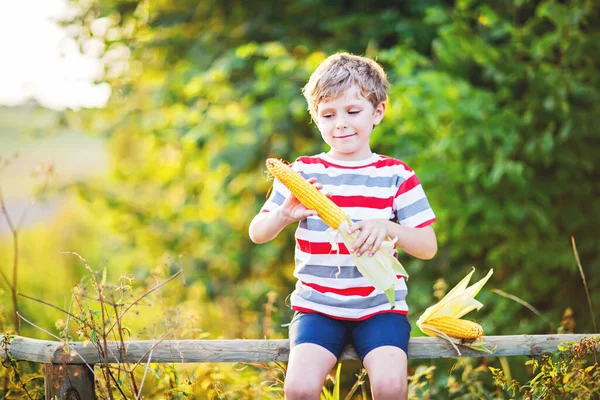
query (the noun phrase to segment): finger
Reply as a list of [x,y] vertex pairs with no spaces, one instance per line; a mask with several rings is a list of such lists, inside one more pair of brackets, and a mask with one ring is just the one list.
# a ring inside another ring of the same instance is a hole
[[318,215],[318,214],[315,210],[307,209],[303,208],[305,209],[298,209],[293,213],[294,219],[298,221],[301,220]]
[[304,218],[308,218],[309,217],[318,215],[317,211],[312,210],[308,209],[307,209],[304,214]]
[[348,233],[351,234],[358,230],[361,230],[363,226],[363,222],[361,221],[362,222],[357,222],[352,224],[349,229]]
[[385,239],[385,234],[380,234],[382,235],[378,235],[378,236],[373,244],[373,245],[369,252],[369,257],[372,257],[378,250]]
[[289,208],[298,203],[300,203],[299,202],[296,197],[292,194],[291,194],[283,201],[285,202],[281,205],[284,206],[282,207]]
[[360,231],[360,233],[355,240],[351,250],[350,248],[351,253],[352,252],[357,251],[357,255],[360,256],[360,251],[365,242],[369,236],[369,233],[363,230],[364,231]]
[[324,187],[323,186],[322,184],[317,182],[317,178],[316,177],[312,177],[312,178],[307,179],[307,181],[318,189],[320,190]]
[[320,190],[323,186],[322,184],[317,182],[317,178],[316,177],[312,177],[312,178],[307,179],[307,182],[314,186],[315,187]]
[[359,257],[363,254],[371,250],[372,247],[375,242],[376,238],[372,233],[363,243],[357,254]]

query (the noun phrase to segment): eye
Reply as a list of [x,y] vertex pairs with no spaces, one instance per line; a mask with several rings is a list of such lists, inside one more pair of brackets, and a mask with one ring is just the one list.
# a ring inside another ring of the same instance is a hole
[[355,110],[351,110],[353,111],[349,111],[348,114],[354,115],[359,113],[361,111]]
[[322,114],[322,118],[327,118],[325,119],[330,118],[334,115],[330,114],[324,114],[323,116]]

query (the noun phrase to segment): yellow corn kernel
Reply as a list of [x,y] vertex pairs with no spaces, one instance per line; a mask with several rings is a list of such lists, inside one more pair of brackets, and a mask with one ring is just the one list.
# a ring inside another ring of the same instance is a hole
[[291,167],[280,160],[273,158],[269,158],[266,161],[267,170],[271,173],[284,185],[288,188],[293,195],[308,209],[315,210],[324,222],[333,229],[337,229],[341,223],[349,219],[342,210],[330,199],[291,168]]
[[[483,334],[483,328],[478,324],[472,321],[464,320],[458,318],[448,317],[437,317],[439,318],[430,319],[423,323],[422,331],[425,333],[432,336],[441,336],[436,330],[442,332],[448,336],[453,338],[471,340],[480,338]],[[434,328],[432,329],[426,329],[428,328]]]

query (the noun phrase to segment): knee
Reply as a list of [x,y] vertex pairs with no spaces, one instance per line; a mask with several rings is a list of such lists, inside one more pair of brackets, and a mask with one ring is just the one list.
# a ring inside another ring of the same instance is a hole
[[384,376],[380,377],[370,377],[371,390],[374,398],[377,399],[406,399],[408,395],[408,384],[407,379],[400,376]]
[[319,399],[322,389],[322,383],[306,379],[293,379],[289,377],[286,377],[284,385],[284,392],[285,400],[310,400]]

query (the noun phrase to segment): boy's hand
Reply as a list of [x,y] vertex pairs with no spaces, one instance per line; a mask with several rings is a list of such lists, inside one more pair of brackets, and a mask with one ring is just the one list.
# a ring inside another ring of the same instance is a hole
[[390,221],[383,219],[371,219],[362,221],[352,224],[349,230],[349,234],[359,231],[357,238],[353,246],[349,251],[352,252],[356,251],[356,255],[359,257],[364,253],[368,252],[369,256],[373,256],[388,235],[388,228]]
[[[314,210],[307,209],[303,204],[292,195],[289,195],[283,203],[278,210],[281,216],[284,220],[286,224],[288,224],[299,221],[308,217],[318,215],[318,213]],[[320,190],[321,190],[323,186],[317,182],[317,178],[311,178],[307,181]],[[329,197],[332,196],[329,194],[325,194]]]

